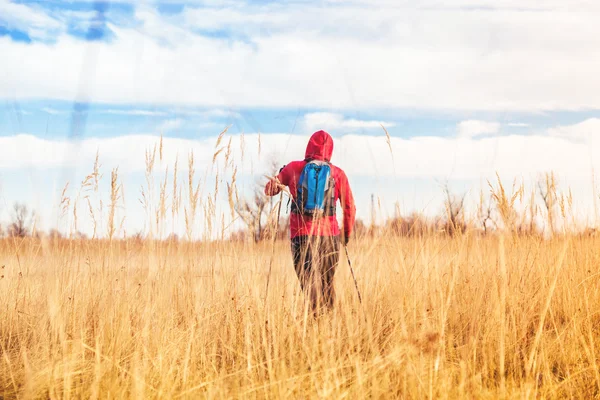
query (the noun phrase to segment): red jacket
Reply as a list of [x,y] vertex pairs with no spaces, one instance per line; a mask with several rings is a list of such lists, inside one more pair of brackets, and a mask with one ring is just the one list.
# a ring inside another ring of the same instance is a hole
[[[294,213],[290,213],[290,233],[292,238],[300,236],[338,236],[340,232],[336,216],[326,216],[315,219]],[[332,175],[335,181],[335,199],[340,201],[343,212],[343,230],[345,237],[350,237],[354,226],[356,210],[353,197],[346,174],[338,167],[331,165]],[[286,165],[275,178],[268,182],[265,188],[265,194],[271,196],[279,194],[281,190],[281,185],[286,185],[296,202],[298,182],[306,161],[295,161]],[[314,133],[310,139],[306,149],[305,160],[311,159],[330,162],[333,150],[333,138],[326,132],[321,130]]]

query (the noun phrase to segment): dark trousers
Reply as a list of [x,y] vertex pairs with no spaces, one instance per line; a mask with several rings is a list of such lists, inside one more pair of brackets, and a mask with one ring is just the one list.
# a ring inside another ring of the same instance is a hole
[[334,281],[334,275],[339,259],[340,239],[336,236],[327,236],[323,237],[313,236],[303,236],[292,238],[291,244],[295,270],[299,280],[302,289],[308,298],[312,311],[316,313],[323,305],[330,309],[333,307],[335,298]]

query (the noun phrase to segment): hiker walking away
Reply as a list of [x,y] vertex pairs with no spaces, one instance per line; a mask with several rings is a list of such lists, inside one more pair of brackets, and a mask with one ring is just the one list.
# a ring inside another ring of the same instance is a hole
[[[312,135],[307,146],[304,160],[291,162],[282,168],[277,176],[271,179],[265,187],[265,195],[274,196],[280,193],[284,186],[288,187],[292,197],[292,204],[290,218],[290,227],[291,245],[295,270],[303,290],[308,297],[312,311],[316,314],[323,305],[329,309],[333,307],[335,298],[334,285],[334,274],[339,260],[340,240],[346,246],[354,228],[356,210],[351,189],[344,171],[330,163],[333,150],[333,139],[327,132],[320,130]],[[343,226],[341,231],[336,216],[336,206],[339,199],[343,213]]]

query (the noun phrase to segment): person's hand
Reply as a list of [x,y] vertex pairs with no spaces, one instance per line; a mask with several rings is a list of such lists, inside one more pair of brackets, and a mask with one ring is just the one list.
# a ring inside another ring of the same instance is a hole
[[274,196],[280,193],[282,186],[277,177],[272,177],[268,182],[265,189],[265,194],[269,196]]

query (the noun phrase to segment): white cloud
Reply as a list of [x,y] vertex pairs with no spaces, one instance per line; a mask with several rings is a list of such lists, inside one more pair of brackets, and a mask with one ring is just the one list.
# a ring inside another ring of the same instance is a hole
[[576,140],[586,140],[590,141],[600,135],[600,119],[596,118],[591,118],[574,125],[560,126],[548,129],[547,133],[552,136]]
[[41,9],[25,5],[12,2],[8,0],[0,0],[0,23],[8,28],[15,29],[27,32],[32,38],[46,38],[49,31],[57,31],[63,28],[61,23],[47,14]]
[[241,116],[239,113],[234,111],[222,109],[209,109],[211,110],[202,111],[198,114],[200,115],[209,118],[240,118]]
[[518,123],[508,123],[507,125],[510,127],[526,128],[531,126],[530,124],[526,123],[520,123],[516,122]]
[[157,128],[157,132],[160,133],[164,133],[179,129],[183,124],[184,120],[178,118],[176,119],[171,119],[163,121]]
[[[563,137],[544,135],[511,135],[473,140],[454,137],[415,137],[407,139],[392,137],[391,142],[394,157],[392,157],[385,135],[347,135],[336,138],[333,162],[345,168],[350,176],[379,177],[387,176],[432,178],[477,179],[484,177],[493,177],[496,171],[511,177],[532,175],[552,169],[563,176],[577,178],[593,167],[600,171],[600,159],[589,154],[600,154],[600,141],[585,143],[571,140],[567,132],[579,132],[598,131],[600,120],[590,119],[579,124],[557,128]],[[98,149],[106,166],[121,166],[125,171],[143,171],[145,150],[154,146],[159,139],[154,135],[135,135],[110,138],[88,138],[75,143],[64,140],[48,140],[26,135],[0,137],[0,169],[41,168],[90,165]],[[282,163],[303,157],[308,136],[281,134],[262,134],[261,139],[261,156],[258,155],[258,136],[253,134],[244,136],[245,158],[241,162],[240,135],[232,135],[232,155],[240,167],[240,173],[249,173],[253,168],[257,170],[266,166],[270,155],[277,155]],[[211,165],[217,131],[215,136],[201,140],[164,138],[164,156],[167,162],[173,162],[178,155],[182,157],[192,150],[197,158],[197,165]]]
[[233,119],[241,118],[241,116],[238,112],[230,110],[213,108],[215,109],[201,110],[188,108],[178,107],[164,111],[144,109],[108,109],[97,111],[105,114],[135,116],[152,117],[163,117],[171,115],[169,114],[188,116],[198,116],[207,119],[220,119],[235,118]]
[[[140,26],[126,28],[109,24],[116,37],[109,42],[88,43],[63,34],[58,36],[55,43],[18,44],[6,37],[0,38],[0,54],[4,55],[0,69],[0,97],[74,99],[81,92],[92,101],[126,104],[136,103],[182,105],[209,107],[300,107],[328,109],[398,108],[425,109],[526,111],[600,108],[600,81],[596,79],[600,58],[592,56],[600,46],[600,26],[597,22],[598,2],[539,2],[533,0],[492,2],[456,1],[442,3],[430,0],[417,3],[380,1],[377,7],[361,2],[318,5],[305,3],[254,5],[246,3],[197,9],[187,7],[181,15],[163,16],[152,9],[139,6],[135,9]],[[232,32],[231,38],[201,37],[197,32],[199,28]],[[96,54],[94,73],[81,76],[83,58]],[[90,83],[81,90],[81,80]]]
[[109,110],[100,111],[107,114],[120,115],[143,116],[167,116],[168,114],[162,111],[146,110],[139,109],[125,110],[107,109]]
[[346,118],[341,114],[325,112],[316,112],[314,113],[309,113],[304,116],[304,125],[309,131],[313,131],[321,129],[330,130],[340,129],[341,130],[346,130],[367,129],[376,128],[381,129],[382,124],[385,128],[395,126],[395,123],[382,121],[350,119]]
[[241,118],[241,114],[235,111],[226,109],[220,109],[216,108],[205,110],[201,110],[190,108],[182,108],[180,107],[169,110],[174,114],[182,115],[197,116],[202,117],[208,119],[236,119]]
[[481,136],[486,136],[493,135],[498,133],[500,129],[500,124],[496,122],[492,122],[477,120],[466,120],[460,122],[457,126],[458,136],[462,138],[473,138]]
[[[587,0],[573,0],[566,4],[561,0],[547,0],[541,3],[534,0],[448,0],[443,2],[443,8],[452,9],[472,9],[475,7],[491,10],[508,10],[515,9],[523,11],[528,10],[544,11],[550,9],[566,9],[574,11],[596,11],[600,9],[597,3]],[[230,7],[247,7],[253,4],[245,0],[189,0],[184,3],[189,6],[199,6],[219,8]],[[372,6],[375,5],[383,7],[393,5],[406,7],[407,4],[400,4],[395,0],[353,0],[345,2],[354,5]],[[419,0],[418,7],[426,8],[442,8],[440,0]],[[155,0],[121,0],[118,2],[125,3],[150,5],[155,3]],[[320,4],[329,5],[340,5],[341,0],[325,0]],[[182,4],[181,0],[164,0],[160,3],[167,4]],[[309,5],[310,1],[305,0],[297,2],[303,5]],[[98,0],[81,0],[81,2],[94,2]]]
[[50,107],[45,107],[40,110],[48,114],[55,115],[61,114],[62,112],[58,110],[54,109]]

